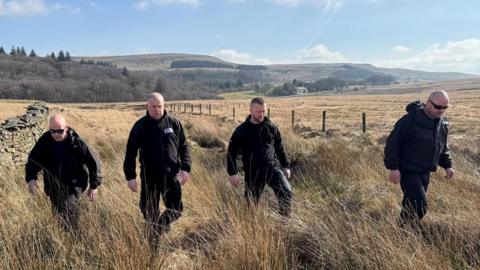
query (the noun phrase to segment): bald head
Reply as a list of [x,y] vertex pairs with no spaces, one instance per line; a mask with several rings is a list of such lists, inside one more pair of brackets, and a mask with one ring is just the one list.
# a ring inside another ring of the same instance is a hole
[[435,91],[430,94],[429,99],[435,102],[436,101],[440,102],[442,101],[446,101],[448,105],[449,99],[448,95],[445,91],[441,90],[438,90],[440,91]]
[[444,113],[446,109],[450,106],[448,94],[444,91],[442,90],[438,90],[440,91],[435,91],[431,93],[426,103],[425,109],[425,113],[431,118],[440,118]]
[[164,105],[164,99],[162,95],[159,93],[155,92],[150,94],[147,103],[147,110],[150,117],[156,120],[160,120],[162,117],[164,113],[165,106]]
[[58,142],[65,140],[67,136],[67,131],[68,129],[67,124],[65,119],[62,115],[58,114],[56,114],[50,118],[48,127],[53,139]]
[[164,98],[161,94],[157,92],[152,92],[154,93],[149,94],[148,102],[153,101],[160,101],[164,102]]

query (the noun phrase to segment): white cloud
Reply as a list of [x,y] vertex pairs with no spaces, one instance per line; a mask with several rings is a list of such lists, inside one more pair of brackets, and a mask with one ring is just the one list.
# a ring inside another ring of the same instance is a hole
[[407,58],[395,59],[376,61],[375,64],[387,67],[399,67],[435,71],[455,71],[480,74],[480,39],[467,39],[459,41],[449,42],[443,44],[434,44],[423,51],[417,54]]
[[46,14],[53,11],[62,11],[66,10],[75,13],[80,13],[82,9],[81,8],[63,4],[59,3],[48,4],[42,0],[0,0],[0,16],[12,16],[35,15],[41,15]]
[[399,45],[394,47],[391,49],[395,52],[400,53],[405,53],[410,51],[410,48],[403,46]]
[[344,3],[344,0],[269,0],[267,1],[272,2],[279,5],[294,6],[304,3],[310,4],[314,6],[325,10],[325,12],[329,12],[335,10],[336,10],[342,7]]
[[10,16],[33,15],[44,14],[48,12],[48,8],[46,4],[41,0],[0,0],[0,16],[6,15]]
[[301,2],[303,1],[301,0],[269,0],[272,2],[276,4],[283,5],[294,6],[300,3]]
[[322,44],[319,44],[311,48],[307,48],[300,50],[297,54],[297,61],[304,63],[332,63],[345,62],[348,60],[339,52],[331,51],[328,47]]
[[145,10],[150,7],[153,6],[162,6],[174,4],[181,4],[188,5],[194,7],[198,7],[202,4],[202,0],[136,0],[134,4],[133,3],[134,8],[141,10]]
[[253,56],[246,53],[241,53],[236,51],[232,49],[222,49],[218,51],[211,54],[211,56],[213,56],[225,61],[240,64],[264,65],[272,64],[271,63],[268,59],[261,58],[257,58]]

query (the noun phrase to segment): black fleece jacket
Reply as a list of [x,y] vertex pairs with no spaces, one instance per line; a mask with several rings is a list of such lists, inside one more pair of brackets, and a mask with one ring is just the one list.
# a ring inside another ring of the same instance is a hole
[[124,162],[124,172],[127,181],[136,178],[136,160],[138,149],[140,153],[141,178],[154,181],[160,176],[165,175],[173,175],[179,172],[180,169],[185,171],[190,172],[191,168],[191,157],[189,151],[188,145],[183,128],[179,120],[169,115],[164,111],[163,117],[159,120],[152,119],[148,114],[138,120],[132,128],[128,139],[125,159]]
[[[73,129],[69,127],[67,137],[63,143],[62,147],[58,148],[59,143],[54,140],[49,132],[44,133],[37,142],[29,154],[26,166],[26,172],[25,181],[37,180],[37,174],[42,169],[45,183],[45,191],[48,195],[55,186],[59,182],[71,188],[80,187],[85,190],[89,182],[91,190],[97,188],[102,182],[100,163],[91,149],[80,137]],[[56,147],[62,151],[55,151]],[[57,155],[63,155],[59,158]]]
[[262,123],[258,124],[254,124],[250,122],[250,116],[248,116],[245,121],[236,128],[231,137],[228,148],[227,159],[227,169],[230,176],[238,173],[237,163],[236,160],[240,150],[244,167],[244,171],[249,172],[254,172],[259,169],[268,168],[274,168],[278,167],[277,157],[280,164],[283,168],[289,168],[289,161],[284,149],[280,132],[277,126],[266,117]]
[[436,119],[429,118],[426,114],[422,103],[418,101],[409,104],[406,108],[408,113],[398,120],[388,138],[384,151],[384,163],[387,169],[394,170],[398,169],[416,172],[432,172],[436,170],[438,165],[444,168],[452,168],[452,163],[447,140],[448,136],[448,121],[444,117]]

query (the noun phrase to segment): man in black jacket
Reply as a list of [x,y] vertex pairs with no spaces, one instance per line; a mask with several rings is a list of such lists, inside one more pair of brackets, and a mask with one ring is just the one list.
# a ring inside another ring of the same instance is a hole
[[[170,224],[181,216],[183,208],[181,197],[181,186],[189,180],[189,174],[191,167],[191,159],[183,128],[179,120],[168,114],[165,109],[163,96],[158,93],[151,93],[147,103],[147,114],[136,122],[132,128],[128,139],[124,164],[124,171],[128,184],[129,189],[137,193],[136,168],[136,156],[140,149],[141,183],[140,209],[146,221],[150,222],[151,226],[150,237],[151,244],[156,244],[159,235],[169,230]],[[159,208],[160,199],[163,199],[166,209],[162,214]]]
[[386,168],[390,170],[389,176],[389,180],[395,184],[400,183],[404,195],[402,203],[402,210],[400,216],[400,223],[403,227],[404,222],[413,222],[418,224],[425,214],[427,210],[427,201],[426,194],[429,182],[430,172],[436,171],[438,164],[445,169],[447,179],[453,178],[454,174],[447,140],[448,132],[448,122],[443,116],[444,112],[449,106],[449,99],[446,91],[436,91],[431,93],[425,104],[418,102],[411,103],[407,107],[407,113],[396,123],[394,128],[387,140],[384,152],[385,156],[384,161]]
[[[245,195],[248,202],[253,201],[256,206],[266,184],[270,185],[274,192],[279,202],[279,211],[282,216],[289,216],[290,212],[292,196],[291,188],[287,178],[290,178],[289,162],[286,155],[278,127],[265,116],[267,106],[262,98],[253,98],[250,104],[250,114],[242,124],[236,128],[232,136],[228,147],[227,160],[229,179],[230,183],[235,187],[239,185],[240,181],[236,159],[240,150],[241,153],[245,176]],[[276,156],[283,170],[280,169]]]
[[60,115],[55,115],[49,121],[49,131],[44,133],[37,142],[29,154],[26,166],[26,175],[25,180],[27,181],[28,189],[34,195],[38,187],[37,182],[37,175],[40,170],[43,170],[44,190],[51,202],[55,212],[60,218],[65,228],[76,230],[78,226],[78,203],[80,195],[83,193],[89,183],[89,188],[87,194],[91,201],[96,200],[97,190],[102,181],[99,162],[90,148],[79,136],[72,128],[68,127],[64,117]]

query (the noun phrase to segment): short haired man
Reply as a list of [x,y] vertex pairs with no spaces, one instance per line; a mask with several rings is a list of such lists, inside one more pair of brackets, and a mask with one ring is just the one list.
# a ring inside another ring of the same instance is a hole
[[427,201],[426,194],[429,182],[430,172],[436,171],[438,165],[444,168],[448,179],[454,176],[448,143],[448,121],[442,116],[449,105],[449,99],[446,91],[436,91],[431,93],[425,104],[418,102],[410,103],[406,108],[408,113],[398,120],[393,130],[389,136],[384,151],[384,161],[386,168],[390,170],[389,180],[395,184],[400,183],[404,195],[402,203],[402,210],[400,216],[400,223],[403,227],[406,222],[418,224],[427,211]]
[[[138,151],[140,152],[141,182],[140,209],[146,221],[151,222],[150,243],[156,246],[160,234],[169,230],[171,223],[180,218],[183,208],[181,197],[181,186],[189,180],[189,174],[191,167],[191,159],[187,142],[182,125],[179,120],[168,114],[165,109],[164,98],[160,93],[152,93],[147,100],[147,114],[139,119],[132,128],[128,139],[124,164],[124,171],[128,184],[129,189],[137,193],[136,168],[136,159]],[[165,202],[166,210],[161,213],[159,208],[160,198]]]
[[[232,134],[228,148],[227,161],[229,180],[233,186],[238,186],[240,182],[236,160],[240,150],[245,174],[245,195],[249,203],[252,199],[255,204],[257,204],[266,184],[272,188],[279,202],[279,211],[281,215],[286,217],[290,216],[292,195],[291,188],[287,178],[290,178],[289,162],[283,146],[281,135],[278,127],[265,116],[267,106],[262,98],[253,98],[250,103],[250,114],[243,123],[238,126]],[[283,171],[279,168],[283,167]]]
[[80,196],[89,185],[89,189],[87,194],[91,201],[96,200],[97,188],[101,185],[102,179],[99,162],[90,148],[71,127],[68,127],[65,118],[58,114],[50,118],[49,123],[49,131],[44,133],[37,142],[29,154],[26,166],[26,180],[28,184],[28,189],[31,193],[35,194],[38,187],[37,182],[37,175],[40,170],[43,170],[44,190],[51,202],[55,212],[60,218],[65,228],[73,229],[77,229],[78,225],[78,202]]

